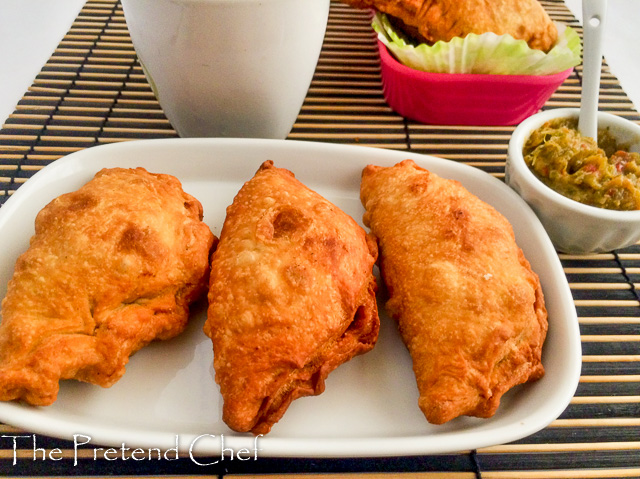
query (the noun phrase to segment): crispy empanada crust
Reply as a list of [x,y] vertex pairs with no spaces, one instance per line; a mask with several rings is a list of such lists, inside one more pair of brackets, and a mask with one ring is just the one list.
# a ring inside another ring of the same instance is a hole
[[449,41],[455,37],[464,37],[470,33],[479,34],[492,32],[498,35],[508,34],[517,39],[526,41],[531,48],[547,52],[556,41],[558,32],[555,25],[538,0],[342,0],[358,8],[373,8],[401,20],[411,30],[416,30],[422,40],[432,44],[438,41]]
[[56,198],[39,212],[28,250],[19,257],[2,306],[2,320],[0,324],[0,400],[22,399],[34,405],[49,405],[57,399],[60,379],[75,379],[107,387],[111,386],[123,375],[130,355],[153,340],[171,338],[183,330],[187,322],[190,304],[206,292],[209,273],[209,256],[215,237],[202,221],[203,208],[197,200],[183,191],[180,182],[173,176],[150,173],[141,168],[129,169],[103,169],[77,191]]
[[223,398],[223,421],[236,431],[266,434],[281,417],[295,398],[323,393],[326,376],[339,365],[373,348],[378,336],[379,324],[375,294],[376,282],[372,270],[378,254],[376,244],[354,220],[334,205],[298,181],[290,171],[276,167],[268,160],[241,189],[228,209],[217,249],[212,259],[208,317],[204,330],[213,342],[215,377]]
[[386,308],[397,321],[401,335],[411,355],[420,396],[418,405],[430,423],[440,424],[462,415],[489,417],[494,414],[504,393],[515,385],[539,378],[545,373],[540,357],[547,330],[547,314],[539,280],[516,243],[511,224],[492,207],[470,193],[456,181],[443,179],[407,160],[392,167],[367,166],[362,173],[361,198],[366,210],[364,222],[376,237],[379,245],[379,264],[388,296]]

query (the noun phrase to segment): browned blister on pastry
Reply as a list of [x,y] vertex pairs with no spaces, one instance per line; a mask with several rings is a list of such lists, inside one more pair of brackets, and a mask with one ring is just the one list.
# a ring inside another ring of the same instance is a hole
[[0,324],[0,400],[22,399],[34,405],[49,405],[57,399],[60,379],[75,379],[107,387],[112,385],[123,375],[130,355],[153,340],[170,338],[181,332],[187,324],[190,303],[205,294],[208,280],[210,251],[215,238],[202,219],[202,206],[196,199],[185,193],[176,177],[149,173],[142,168],[103,170],[77,191],[56,198],[39,212],[28,250],[19,257],[2,306],[2,320]]
[[377,340],[379,325],[375,295],[376,283],[372,270],[377,257],[376,244],[353,219],[331,203],[299,182],[290,171],[276,167],[268,160],[241,189],[228,209],[217,249],[212,259],[208,317],[204,330],[213,342],[215,376],[223,399],[223,421],[236,431],[264,434],[280,419],[295,398],[323,393],[325,379],[332,370],[357,355],[370,350]]
[[379,245],[381,274],[388,291],[387,311],[397,320],[401,335],[411,355],[420,396],[419,406],[430,423],[440,424],[462,415],[489,417],[495,413],[503,394],[515,385],[539,378],[544,374],[541,353],[547,330],[547,314],[539,280],[515,241],[511,225],[495,209],[467,191],[459,182],[441,178],[408,160],[391,167],[367,166],[362,173],[361,198],[366,210],[364,221],[376,237]]
[[358,8],[372,8],[392,16],[401,21],[410,33],[414,34],[421,40],[432,44],[438,41],[449,41],[455,37],[464,37],[470,33],[479,34],[490,32],[500,35],[508,34],[517,39],[526,41],[531,48],[547,52],[557,40],[557,28],[538,0],[342,0]]

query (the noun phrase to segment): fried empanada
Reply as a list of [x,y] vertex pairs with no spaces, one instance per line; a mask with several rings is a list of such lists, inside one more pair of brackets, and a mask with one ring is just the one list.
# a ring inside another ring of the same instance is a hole
[[60,379],[75,379],[107,387],[111,386],[123,375],[130,355],[153,340],[172,338],[183,330],[187,322],[190,303],[206,293],[209,273],[209,256],[215,237],[202,221],[203,208],[197,200],[183,191],[180,182],[173,176],[149,173],[142,168],[126,169],[103,169],[77,191],[56,198],[40,211],[35,220],[35,233],[26,252],[19,257],[2,306],[2,320],[0,324],[0,400],[22,399],[33,405],[49,405],[57,399]]
[[373,8],[396,18],[402,22],[407,30],[420,40],[432,44],[438,41],[449,41],[455,37],[464,37],[470,33],[479,34],[490,32],[500,35],[508,34],[517,39],[526,41],[531,48],[547,52],[556,41],[558,33],[555,25],[538,0],[342,0],[358,8]]
[[504,393],[515,385],[539,378],[544,374],[541,353],[547,330],[547,314],[539,280],[516,243],[511,225],[495,209],[467,191],[459,182],[441,178],[408,160],[391,167],[366,166],[362,174],[361,199],[365,209],[364,222],[378,240],[380,271],[388,293],[387,310],[397,321],[400,333],[411,355],[419,393],[419,406],[429,422],[439,425],[461,415],[489,417],[494,414]]
[[213,344],[215,377],[223,399],[223,421],[235,431],[266,434],[281,417],[295,398],[323,393],[327,375],[342,363],[373,348],[378,336],[379,322],[375,295],[376,281],[372,271],[378,254],[376,244],[353,219],[334,205],[298,181],[289,170],[274,167],[268,160],[241,189],[228,209],[217,249],[212,258],[208,316],[204,329]]

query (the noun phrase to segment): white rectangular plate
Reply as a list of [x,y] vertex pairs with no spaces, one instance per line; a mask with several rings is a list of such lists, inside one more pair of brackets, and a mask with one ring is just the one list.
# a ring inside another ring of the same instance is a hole
[[263,161],[270,159],[278,166],[293,171],[298,179],[340,207],[361,224],[363,209],[359,200],[360,174],[367,164],[389,166],[408,158],[441,176],[459,180],[465,187],[501,212],[512,223],[518,243],[540,277],[549,314],[549,331],[542,358],[547,373],[540,381],[516,387],[505,396],[496,415],[490,419],[458,418],[442,426],[429,425],[416,405],[418,396],[410,358],[382,304],[380,338],[374,350],[339,367],[329,377],[323,395],[295,400],[282,419],[265,437],[234,433],[221,420],[222,400],[213,378],[211,341],[202,333],[206,305],[196,309],[187,330],[178,338],[148,346],[132,357],[124,377],[110,389],[72,381],[63,381],[58,400],[49,407],[37,408],[14,402],[0,403],[0,420],[31,432],[72,440],[74,433],[90,438],[93,445],[157,448],[178,448],[184,454],[191,448],[194,455],[219,455],[223,436],[225,448],[253,450],[257,442],[259,456],[336,457],[389,456],[454,452],[514,441],[540,430],[560,415],[572,398],[580,376],[581,350],[576,312],[569,286],[554,248],[534,213],[507,185],[480,170],[447,160],[404,152],[353,146],[277,140],[171,139],[128,142],[91,148],[68,155],[37,172],[0,209],[0,237],[4,238],[0,254],[0,294],[3,298],[17,258],[27,247],[37,212],[56,196],[81,187],[102,167],[143,167],[150,171],[178,176],[185,190],[203,202],[206,223],[219,236],[227,207],[245,181],[250,179]]

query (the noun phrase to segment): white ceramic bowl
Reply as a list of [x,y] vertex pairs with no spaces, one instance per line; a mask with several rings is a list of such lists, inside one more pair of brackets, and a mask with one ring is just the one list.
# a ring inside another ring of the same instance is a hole
[[[523,121],[515,130],[509,143],[505,180],[533,209],[548,233],[556,249],[560,252],[582,254],[609,251],[632,245],[640,239],[640,211],[616,211],[586,205],[563,196],[542,183],[526,165],[522,152],[524,144],[533,131],[549,120],[562,117],[578,117],[580,110],[571,108],[562,108],[541,112]],[[599,111],[598,120],[599,129],[608,127],[613,136],[621,143],[631,143],[630,151],[640,152],[640,126],[626,119]]]
[[308,90],[319,58],[328,19],[329,0],[122,0],[124,13],[134,47],[148,79],[163,109],[173,126],[182,137],[239,137],[284,139],[292,128]]

